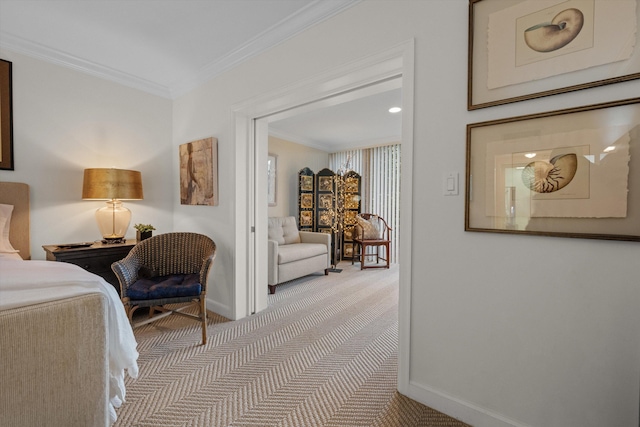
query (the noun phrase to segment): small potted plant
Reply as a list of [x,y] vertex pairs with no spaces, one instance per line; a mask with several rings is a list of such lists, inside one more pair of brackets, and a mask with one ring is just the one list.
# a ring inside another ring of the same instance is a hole
[[152,237],[152,232],[156,228],[150,224],[135,224],[134,227],[137,231],[136,236],[138,242],[139,242],[146,239],[150,237]]

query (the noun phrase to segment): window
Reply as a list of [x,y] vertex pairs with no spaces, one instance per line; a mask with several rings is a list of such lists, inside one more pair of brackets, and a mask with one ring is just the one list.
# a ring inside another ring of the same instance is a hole
[[399,227],[400,185],[400,170],[401,148],[400,144],[391,145],[333,153],[329,155],[329,168],[339,173],[352,170],[360,174],[362,179],[361,196],[361,212],[374,213],[385,219],[392,229],[391,236],[391,248],[390,261],[393,263],[397,262]]

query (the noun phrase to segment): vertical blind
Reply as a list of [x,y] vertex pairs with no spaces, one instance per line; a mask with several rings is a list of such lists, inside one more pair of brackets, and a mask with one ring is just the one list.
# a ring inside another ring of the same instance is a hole
[[361,211],[378,215],[383,218],[392,229],[391,235],[390,262],[397,263],[399,230],[400,184],[400,158],[401,148],[400,144],[391,145],[333,153],[329,155],[329,161],[330,169],[340,173],[352,170],[361,175]]

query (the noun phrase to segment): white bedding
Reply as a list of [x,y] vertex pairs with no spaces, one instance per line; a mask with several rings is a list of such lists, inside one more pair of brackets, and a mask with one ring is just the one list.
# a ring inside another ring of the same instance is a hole
[[87,271],[78,266],[69,263],[45,261],[24,261],[0,257],[0,310],[29,305],[91,293],[102,293],[107,296],[109,302],[108,323],[110,385],[109,395],[110,399],[109,411],[111,424],[116,421],[115,408],[120,406],[125,398],[124,376],[126,371],[130,377],[136,378],[138,374],[136,340],[120,299],[114,287],[102,278]]

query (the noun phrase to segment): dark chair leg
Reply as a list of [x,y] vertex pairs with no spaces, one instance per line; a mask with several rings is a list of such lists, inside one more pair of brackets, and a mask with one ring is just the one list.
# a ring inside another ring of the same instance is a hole
[[329,273],[329,269],[325,269],[324,272],[325,275],[328,275]]
[[386,254],[385,253],[386,259],[386,267],[387,269],[390,268],[390,251],[389,246],[391,246],[387,243],[385,246]]
[[353,266],[354,264],[357,256],[357,258],[359,258],[361,249],[361,245],[358,243],[354,243],[353,246],[353,253],[351,258],[352,264]]
[[276,285],[268,285],[270,295],[271,294],[275,294],[276,289]]
[[202,345],[205,345],[207,342],[207,321],[206,304],[206,300],[202,295],[200,298],[200,315],[201,319],[202,337]]

